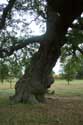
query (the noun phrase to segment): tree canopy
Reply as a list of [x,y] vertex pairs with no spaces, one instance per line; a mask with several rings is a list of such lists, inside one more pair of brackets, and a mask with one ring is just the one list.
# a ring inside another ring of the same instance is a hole
[[[38,50],[39,46],[38,42],[39,43],[43,43],[46,38],[45,39],[46,33],[45,29],[45,25],[47,22],[47,4],[48,2],[44,0],[37,1],[37,0],[32,1],[20,0],[22,1],[10,0],[8,1],[4,1],[6,2],[1,4],[0,7],[1,16],[0,25],[0,67],[2,73],[0,73],[1,75],[1,79],[5,79],[8,75],[8,77],[10,76],[11,78],[11,74],[15,77],[21,76],[24,73],[22,73],[29,61],[29,58]],[[61,58],[66,59],[63,57],[66,57],[70,55],[75,56],[77,56],[77,54],[79,51],[82,55],[83,53],[83,30],[82,32],[83,26],[83,19],[82,15],[79,15],[78,15],[76,19],[70,26],[70,27],[67,32],[64,39],[63,38],[64,43],[62,49],[62,54]],[[63,1],[57,2],[57,0],[53,3],[55,3],[55,6],[54,6],[56,13],[59,16],[64,14],[65,15],[66,14],[65,10],[66,8],[68,12],[69,11],[68,14],[71,14],[71,9],[70,12],[66,7],[66,0],[63,4]],[[45,35],[37,36],[31,36],[30,33],[32,32],[29,26],[34,20],[38,26],[39,25],[43,32],[41,32]],[[77,4],[79,2],[73,3],[75,2],[73,1],[68,3],[70,3],[72,2],[72,6],[69,7],[72,7],[74,3],[75,5],[79,10],[79,5],[81,6],[80,2],[82,2],[81,0],[78,5],[78,7]],[[6,72],[4,72],[4,66],[7,68]],[[81,14],[82,11],[80,7],[80,14]],[[20,32],[20,35],[17,33]],[[48,30],[48,26],[47,28],[46,30]],[[20,50],[17,52],[15,51]],[[26,15],[27,13],[27,17]]]
[[[0,57],[2,58],[6,56],[9,56],[14,53],[13,52],[26,46],[30,43],[32,43],[36,42],[40,43],[46,40],[46,32],[44,32],[44,35],[32,37],[29,36],[29,32],[30,32],[29,28],[29,24],[33,21],[35,21],[41,25],[43,25],[45,21],[46,24],[48,19],[47,6],[49,2],[51,7],[51,5],[53,6],[55,11],[56,11],[56,15],[58,14],[59,18],[61,15],[63,19],[65,17],[65,26],[68,25],[67,27],[72,26],[70,27],[75,27],[81,29],[82,29],[82,27],[83,21],[78,21],[77,25],[71,25],[71,20],[73,21],[74,19],[79,18],[83,10],[83,4],[82,0],[78,1],[80,2],[73,0],[68,1],[64,0],[58,0],[60,1],[55,0],[54,2],[49,0],[33,0],[29,1],[25,0],[17,1],[19,0],[10,0],[5,4],[1,4],[0,7],[1,15],[0,23],[1,37],[4,37],[4,40],[1,40],[0,45]],[[18,31],[18,30],[21,30],[21,33],[22,35],[24,31],[26,35],[25,39],[16,39],[16,35]],[[26,14],[27,14],[27,19],[25,17],[23,20],[22,16]],[[32,20],[29,21],[29,17],[28,15],[30,15],[32,16]],[[20,28],[18,26],[19,24],[22,25],[22,29],[18,29]],[[47,26],[46,31],[50,29]],[[15,16],[16,16],[20,17],[16,19]],[[7,30],[10,29],[10,32]],[[66,24],[66,23],[70,23],[68,24]],[[82,51],[81,49],[80,51]]]

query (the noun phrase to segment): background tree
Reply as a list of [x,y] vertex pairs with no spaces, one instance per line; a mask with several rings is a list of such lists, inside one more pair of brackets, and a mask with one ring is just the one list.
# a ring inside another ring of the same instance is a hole
[[80,68],[80,62],[78,62],[78,59],[77,61],[75,57],[67,57],[66,61],[63,63],[62,64],[64,72],[63,71],[62,77],[67,80],[69,86],[69,82],[77,78],[76,77],[76,76]]
[[80,64],[79,68],[77,72],[76,78],[79,79],[83,79],[83,55],[82,55],[78,58],[80,58]]
[[5,80],[7,80],[9,76],[8,71],[8,67],[4,62],[3,60],[0,60],[0,80],[2,84],[4,81]]
[[[80,18],[77,20],[76,19],[74,23],[73,21],[73,27],[69,29],[68,33],[66,34],[65,39],[67,41],[66,43],[62,48],[61,60],[64,71],[64,74],[63,75],[66,80],[67,78],[68,84],[69,82],[70,81],[80,75],[78,75],[82,70],[83,64],[82,59],[83,61],[83,33],[82,28],[81,26],[83,22],[83,18],[82,17]],[[80,28],[77,28],[78,27]]]
[[[33,0],[29,1],[23,0],[19,1],[15,0],[9,0],[5,8],[1,6],[3,12],[2,13],[0,23],[0,29],[2,30],[1,35],[5,33],[6,35],[5,35],[7,39],[3,41],[4,40],[1,40],[0,47],[0,57],[3,58],[11,55],[16,51],[23,48],[29,44],[30,43],[34,43],[38,42],[40,45],[38,50],[32,57],[30,61],[29,65],[26,69],[24,75],[17,82],[15,87],[16,91],[14,96],[12,98],[13,101],[18,102],[25,102],[29,101],[33,103],[42,102],[45,100],[44,96],[49,86],[53,83],[53,79],[51,75],[50,74],[52,69],[61,53],[61,48],[66,42],[64,39],[65,34],[67,33],[68,27],[72,26],[72,23],[74,19],[79,18],[83,10],[83,1],[81,0],[72,0],[68,1],[64,0],[53,0],[55,1],[49,0],[43,0],[37,1],[39,0]],[[35,36],[33,37],[29,36],[28,31],[30,31],[29,28],[28,21],[24,21],[23,19],[19,20],[14,18],[16,13],[21,15],[22,17],[25,12],[28,16],[30,12],[30,14],[33,15],[33,20],[37,21],[37,23],[44,21],[46,22],[46,31],[43,35],[39,36]],[[25,34],[25,39],[20,39],[16,40],[16,32],[15,28],[18,28],[19,22],[21,22],[23,26],[22,33],[21,31],[22,35],[24,33],[24,29],[26,30]],[[8,30],[8,26],[12,27],[11,31],[9,34]],[[15,36],[15,37],[11,42],[10,38],[12,37]],[[8,34],[9,38],[7,38],[7,34]],[[7,32],[6,31],[7,28]]]

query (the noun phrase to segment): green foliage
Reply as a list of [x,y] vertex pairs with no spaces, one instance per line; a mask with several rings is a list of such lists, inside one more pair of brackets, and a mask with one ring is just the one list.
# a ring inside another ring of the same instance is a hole
[[72,58],[68,59],[66,63],[63,64],[64,71],[63,75],[63,79],[64,77],[67,81],[69,85],[70,80],[71,81],[75,78],[77,69],[78,68],[77,63],[73,58],[71,59]]
[[1,59],[0,62],[0,80],[3,84],[3,81],[9,77],[9,70],[7,64],[5,64]]
[[68,82],[69,84],[69,81],[74,80],[72,79],[77,78],[79,77],[80,79],[80,74],[83,79],[82,73],[83,75],[83,52],[82,54],[83,46],[83,34],[82,30],[78,30],[78,28],[76,28],[78,25],[80,28],[80,20],[82,25],[83,21],[83,18],[79,18],[77,21],[77,23],[73,24],[74,26],[75,27],[70,30],[68,32],[65,37],[65,43],[66,43],[61,49],[61,60],[62,66],[64,70],[63,76]]
[[22,70],[23,67],[21,62],[20,64],[18,60],[16,61],[14,57],[12,58],[8,58],[8,61],[6,58],[3,63],[1,59],[0,68],[0,79],[2,82],[6,79],[7,80],[16,78],[20,78],[23,74],[23,68]]
[[[18,78],[22,76],[25,70],[25,68],[29,66],[30,64],[30,59],[34,53],[38,51],[39,46],[40,45],[35,43],[27,45],[26,47],[18,51],[17,50],[12,53],[13,49],[14,48],[20,43],[31,37],[32,30],[30,29],[29,24],[29,23],[31,24],[34,20],[38,26],[43,21],[43,17],[41,20],[39,17],[44,10],[44,14],[45,12],[45,10],[44,9],[46,5],[42,4],[46,1],[37,1],[39,0],[32,1],[34,0],[29,1],[25,0],[20,0],[22,1],[16,1],[14,7],[14,12],[13,9],[12,9],[10,17],[9,18],[9,14],[6,20],[7,20],[6,22],[5,29],[1,30],[0,35],[0,54],[3,55],[4,59],[1,59],[0,57],[0,79],[3,83],[3,80],[8,79]],[[30,19],[28,20],[26,16],[26,13],[31,17],[31,21]],[[6,55],[6,51],[9,57],[5,57]],[[3,54],[2,52],[1,54],[1,50],[4,50]],[[0,10],[1,14],[3,10]],[[9,56],[9,52],[13,54],[11,54]],[[11,46],[13,46],[12,50],[11,47]],[[18,32],[19,30],[19,34]],[[10,18],[12,19],[9,19]]]
[[[75,56],[79,57],[79,53],[82,54],[83,54],[82,50],[83,52],[83,31],[81,30],[78,29],[80,28],[74,28],[77,26],[80,27],[81,27],[79,22],[81,19],[82,25],[83,23],[83,17],[79,18],[77,21],[77,23],[73,24],[73,28],[70,29],[65,36],[65,40],[64,38],[65,43],[63,47],[61,49],[61,61],[64,62],[65,58],[68,56],[74,56],[75,58]],[[75,24],[76,26],[74,26]]]
[[79,79],[83,79],[83,55],[81,55],[79,56],[80,60],[80,64],[79,68],[77,72],[76,78]]
[[[47,12],[46,11],[47,4],[45,0],[33,0],[29,1],[25,0],[20,0],[22,1],[16,1],[14,8],[11,13],[11,20],[7,19],[5,27],[5,30],[3,29],[0,34],[0,47],[2,50],[5,49],[7,50],[7,53],[11,51],[10,50],[11,46],[15,47],[15,45],[17,45],[26,38],[28,38],[30,37],[30,33],[32,32],[30,28],[29,29],[29,24],[30,23],[34,21],[35,21],[37,25],[40,24],[40,27],[46,21],[44,17],[46,17]],[[28,67],[30,63],[30,59],[33,54],[38,50],[38,46],[37,44],[33,44],[28,46],[23,49],[22,49],[16,53],[16,52],[10,57],[5,58],[4,63],[4,65],[0,64],[0,68],[1,72],[0,79],[4,79],[7,77],[13,78],[13,77],[17,78],[21,77],[27,65],[27,67]],[[72,30],[68,32],[65,38],[65,43],[66,43],[62,49],[62,54],[61,58],[63,58],[63,63],[65,58],[66,57],[72,55],[76,55],[76,51],[79,44],[82,44],[83,34],[83,32],[78,30],[74,28]],[[24,19],[23,15],[26,15],[27,12],[27,15],[31,15],[32,20],[29,22],[25,17]],[[18,38],[18,31],[20,32],[20,36]],[[22,28],[19,27],[19,25],[20,23]],[[69,70],[69,68],[71,66],[67,66]],[[15,18],[17,17],[17,14],[19,18]],[[3,54],[5,57],[5,52]],[[4,70],[5,68],[6,70],[5,72]],[[80,22],[83,22],[83,18],[82,21]],[[42,17],[44,18],[39,18]],[[2,72],[3,71],[3,74]]]
[[[29,66],[30,64],[30,60],[33,54],[38,51],[39,45],[35,43],[33,44],[31,44],[24,48],[20,50],[13,53],[10,57],[0,58],[0,79],[2,82],[6,79],[8,79],[12,80],[14,78],[20,78],[23,74],[25,70],[25,68]],[[2,46],[4,48],[9,46],[12,45],[14,46],[14,43],[17,43],[18,44],[19,39],[21,40],[19,41],[23,41],[25,38],[18,38],[14,37],[9,34],[2,32],[1,35],[2,35],[1,37],[0,46]]]
[[69,84],[69,80],[70,81],[74,79],[80,79],[81,78],[82,80],[83,76],[83,55],[79,55],[79,57],[74,56],[76,57],[73,56],[69,56],[64,59],[64,62],[62,62],[62,66],[64,70],[64,74],[63,72],[62,77],[66,79],[68,82]]

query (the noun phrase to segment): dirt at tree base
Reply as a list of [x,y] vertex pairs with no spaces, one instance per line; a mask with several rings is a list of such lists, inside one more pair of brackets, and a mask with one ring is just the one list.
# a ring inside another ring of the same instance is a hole
[[83,98],[79,96],[68,97],[64,96],[65,97],[57,96],[53,96],[51,95],[46,98],[46,102],[43,104],[32,105],[30,104],[16,104],[12,105],[6,102],[7,100],[8,99],[4,100],[4,98],[0,103],[0,114],[1,112],[0,119],[0,125],[13,125],[11,124],[18,125],[83,125]]

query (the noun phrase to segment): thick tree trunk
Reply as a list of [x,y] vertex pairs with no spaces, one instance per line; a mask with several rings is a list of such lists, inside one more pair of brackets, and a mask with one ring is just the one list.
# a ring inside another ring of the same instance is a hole
[[[41,44],[38,52],[33,56],[29,67],[27,68],[25,73],[21,79],[16,83],[15,90],[15,94],[12,98],[13,101],[18,102],[28,102],[26,101],[33,103],[43,102],[45,99],[45,97],[44,97],[47,90],[53,82],[53,77],[52,79],[51,73],[52,69],[55,64],[57,60],[60,55],[60,49],[62,45],[61,41],[60,41],[64,33],[62,26],[64,26],[61,24],[62,22],[56,14],[57,13],[52,12],[52,13],[48,13],[49,19],[48,17],[47,24],[47,30],[46,35],[47,39],[46,40],[48,41],[45,41],[42,43]],[[49,11],[51,12],[51,10]]]
[[47,17],[47,27],[46,38],[43,43],[40,44],[40,47],[38,52],[33,56],[29,67],[26,69],[25,73],[21,79],[16,83],[15,90],[15,95],[12,97],[13,101],[20,102],[28,102],[26,101],[33,103],[43,102],[45,98],[44,97],[45,94],[48,88],[53,83],[53,79],[51,75],[50,76],[53,67],[55,64],[57,60],[60,55],[60,50],[61,48],[64,44],[63,38],[67,30],[67,29],[71,23],[74,18],[71,14],[72,14],[70,10],[69,12],[69,7],[68,10],[65,5],[63,9],[68,11],[68,12],[62,10],[62,13],[56,13],[55,3],[51,0],[48,0]]
[[15,87],[16,91],[14,96],[12,97],[13,101],[18,102],[27,102],[27,101],[32,103],[43,102],[45,100],[44,96],[47,90],[53,82],[53,79],[51,75],[51,71],[60,54],[60,49],[55,46],[57,45],[50,44],[46,43],[46,45],[42,44],[40,47],[39,51],[33,56],[31,61],[30,66],[28,66],[25,72],[25,73],[21,79],[17,82]]

